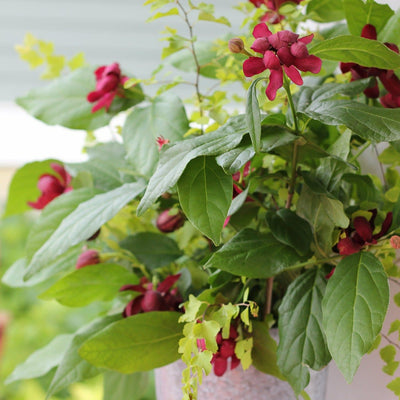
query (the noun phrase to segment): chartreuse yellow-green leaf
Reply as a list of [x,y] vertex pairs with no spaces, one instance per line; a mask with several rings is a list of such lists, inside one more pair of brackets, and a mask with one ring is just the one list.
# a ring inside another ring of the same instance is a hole
[[322,305],[323,317],[323,325],[326,335],[329,350],[339,369],[347,381],[351,382],[359,366],[361,357],[369,351],[381,329],[386,313],[389,301],[389,288],[386,274],[381,263],[373,254],[366,252],[360,252],[346,257],[338,264],[332,277],[329,279]]

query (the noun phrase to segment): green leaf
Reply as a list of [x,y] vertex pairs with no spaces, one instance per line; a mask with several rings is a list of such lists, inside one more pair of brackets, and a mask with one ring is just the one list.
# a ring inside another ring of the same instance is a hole
[[398,44],[400,43],[400,8],[395,14],[391,16],[391,17],[386,24],[381,32],[378,33],[378,39],[382,42],[386,42]]
[[40,195],[40,191],[37,187],[38,180],[41,175],[46,173],[55,174],[55,172],[51,169],[50,164],[58,161],[52,160],[44,160],[46,161],[41,161],[29,163],[18,169],[11,181],[8,193],[8,198],[4,214],[4,217],[22,213],[32,208],[26,203],[29,201],[36,201]]
[[268,278],[276,275],[288,268],[302,261],[295,250],[279,242],[270,234],[263,234],[251,229],[244,229],[235,236],[221,248],[213,254],[206,264],[204,268],[214,268],[229,272],[235,275],[245,276],[251,278]]
[[252,144],[241,146],[233,149],[216,157],[217,164],[221,166],[227,173],[232,174],[239,170],[253,157],[255,153]]
[[362,29],[366,24],[374,25],[378,33],[383,27],[387,21],[394,13],[387,4],[379,4],[374,1],[369,1],[365,2],[361,0],[344,0],[343,4],[349,29],[353,35],[360,36]]
[[218,345],[216,341],[216,337],[221,328],[220,324],[213,320],[208,321],[202,321],[202,323],[196,323],[193,328],[193,335],[198,339],[205,339],[206,348],[213,353],[216,353],[218,350]]
[[181,313],[164,311],[162,312],[156,311],[132,316],[112,324],[98,333],[83,344],[79,351],[81,356],[95,366],[108,368],[123,373],[130,373],[154,369],[175,361],[179,358],[178,347],[179,340],[182,336],[182,326],[177,322]]
[[31,355],[27,359],[25,362],[17,366],[11,374],[6,379],[5,384],[9,384],[12,382],[23,379],[34,379],[45,375],[60,363],[72,339],[73,335],[69,334],[64,334],[58,336],[44,347],[36,351]]
[[73,246],[92,236],[101,226],[113,217],[130,201],[143,191],[143,183],[128,183],[112,191],[94,196],[93,198],[81,204],[70,214],[64,219],[52,235],[35,254],[32,259],[25,277],[29,279],[38,272],[44,268],[51,261]]
[[350,183],[355,190],[358,198],[360,202],[365,201],[379,203],[382,198],[382,192],[375,186],[373,181],[370,176],[366,175],[348,174],[344,174],[342,179],[347,182]]
[[256,86],[259,81],[265,78],[256,78],[252,83],[249,88],[247,93],[246,112],[246,121],[248,129],[253,146],[256,153],[260,151],[261,147],[261,118],[259,105],[257,97],[257,90]]
[[315,193],[306,185],[304,185],[297,204],[297,211],[298,215],[306,220],[310,223],[313,232],[314,244],[321,255],[326,256],[330,254],[333,244],[332,235],[335,227],[347,228],[349,224],[349,220],[344,211],[343,205],[339,200],[333,199],[322,193]]
[[138,260],[151,270],[153,270],[167,265],[179,258],[183,254],[174,240],[167,236],[159,233],[151,232],[140,232],[136,234],[126,237],[120,244],[121,247],[133,253]]
[[319,22],[327,22],[338,21],[344,19],[345,17],[342,0],[311,0],[307,6],[307,13],[312,20]]
[[[218,69],[224,67],[228,56],[221,57],[217,52],[215,48],[216,46],[214,42],[198,41],[194,43],[196,54],[200,68],[200,75],[213,79],[217,79],[217,73]],[[174,67],[182,71],[189,72],[197,72],[197,67],[190,50],[185,48],[181,51],[170,56],[168,60]]]
[[189,220],[197,229],[212,240],[215,244],[219,244],[224,222],[227,217],[232,198],[232,177],[224,173],[221,167],[219,167],[213,157],[198,157],[190,162],[183,173],[178,182],[178,189],[179,199],[182,209]]
[[149,372],[139,372],[129,375],[111,371],[109,371],[104,373],[104,390],[103,400],[120,400],[128,398],[131,400],[144,400],[143,398],[148,390],[149,382]]
[[87,94],[95,89],[94,67],[85,67],[76,70],[65,76],[55,80],[47,86],[33,90],[23,97],[17,98],[17,103],[33,116],[49,125],[61,125],[65,127],[73,129],[94,130],[108,124],[115,113],[132,106],[143,100],[143,95],[139,87],[137,96],[132,99],[128,99],[116,98],[108,114],[103,109],[93,113],[91,111],[93,104],[89,103],[86,98]]
[[396,396],[400,396],[400,377],[397,377],[386,386],[388,388],[392,391],[393,391]]
[[293,248],[301,255],[307,255],[310,251],[310,246],[313,237],[311,228],[308,222],[289,209],[281,209],[275,212],[273,211],[268,212],[266,216],[267,221],[273,235],[278,241]]
[[39,298],[46,300],[55,299],[61,304],[72,307],[79,307],[87,305],[94,301],[109,301],[116,297],[121,287],[126,284],[134,284],[138,283],[138,278],[121,265],[108,264],[102,264],[90,265],[75,271],[64,277],[40,295]]
[[330,352],[338,367],[347,381],[351,381],[359,365],[362,356],[369,351],[376,337],[380,332],[387,309],[389,300],[389,289],[386,274],[382,265],[372,253],[361,252],[346,257],[340,261],[328,283],[322,306],[323,314],[323,324]]
[[82,250],[81,246],[78,245],[71,248],[54,260],[49,261],[44,268],[32,277],[24,281],[24,277],[27,272],[29,263],[26,258],[20,259],[10,266],[2,277],[2,283],[3,283],[11,287],[30,287],[47,280],[51,277],[56,275],[60,275],[66,271],[66,270],[74,268],[78,257]]
[[400,67],[400,55],[389,49],[384,44],[377,41],[350,35],[343,35],[318,43],[308,51],[312,54],[323,59],[344,62],[353,62],[366,67],[373,67],[385,69],[396,69]]
[[78,351],[80,347],[86,340],[112,323],[122,318],[120,315],[115,315],[97,319],[88,325],[83,327],[77,331],[58,366],[47,393],[46,400],[54,394],[67,387],[72,383],[81,381],[95,376],[99,374],[100,370],[87,362],[79,356]]
[[73,211],[82,203],[92,198],[93,196],[99,192],[93,189],[78,189],[64,194],[56,198],[50,203],[43,210],[30,231],[27,240],[25,252],[28,259],[30,259],[51,236],[60,224],[64,218],[68,216]]
[[392,345],[387,345],[380,350],[380,355],[382,359],[386,364],[382,369],[386,374],[393,376],[394,373],[398,367],[400,363],[397,361],[395,361],[396,353],[396,348]]
[[245,116],[241,115],[232,118],[224,125],[214,132],[197,137],[182,141],[172,145],[160,154],[160,160],[156,170],[150,180],[145,193],[138,207],[137,212],[139,216],[150,207],[157,199],[161,195],[176,184],[188,163],[195,158],[205,155],[218,155],[230,150],[237,146],[240,142],[243,136],[247,131],[245,120]]
[[398,140],[400,127],[400,109],[388,109],[380,107],[372,107],[358,102],[347,100],[326,100],[311,103],[307,108],[302,111],[306,115],[328,125],[344,125],[363,138],[374,143]]
[[161,18],[174,15],[179,15],[179,12],[177,8],[175,6],[173,9],[172,7],[169,11],[163,12],[158,12],[146,20],[146,22],[150,22],[155,20]]
[[266,320],[262,321],[252,320],[253,330],[253,343],[252,358],[254,367],[267,374],[275,376],[285,381],[285,378],[282,374],[277,364],[277,345],[274,339],[271,337],[269,324]]
[[300,393],[308,384],[310,376],[308,367],[318,370],[328,364],[331,358],[322,326],[322,310],[321,305],[326,286],[326,280],[322,271],[317,268],[313,268],[300,276],[290,284],[279,308],[279,330],[280,338],[278,348],[278,366],[287,379],[296,393]]
[[156,141],[157,137],[162,136],[167,139],[172,143],[183,139],[184,134],[189,130],[189,125],[185,110],[181,100],[177,96],[167,93],[165,93],[160,96],[156,97],[148,106],[140,108],[135,108],[129,115],[123,127],[122,133],[124,142],[127,152],[127,158],[134,167],[135,172],[147,176],[151,176],[158,161],[159,157],[159,152]]

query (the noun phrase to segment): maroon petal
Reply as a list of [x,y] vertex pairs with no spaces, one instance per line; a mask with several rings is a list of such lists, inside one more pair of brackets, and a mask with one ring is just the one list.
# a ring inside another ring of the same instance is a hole
[[365,96],[366,96],[369,98],[378,98],[379,96],[379,86],[376,80],[376,78],[374,78],[376,82],[375,86],[365,89],[364,92]]
[[300,42],[296,42],[290,47],[290,51],[291,53],[294,57],[303,58],[309,56],[308,50],[305,43]]
[[171,275],[169,276],[160,283],[158,284],[157,289],[160,293],[166,293],[179,279],[181,275],[182,274],[177,274],[175,275]]
[[144,296],[145,295],[140,295],[136,297],[128,303],[123,312],[123,315],[125,318],[130,316],[135,315],[141,312],[142,310],[141,303]]
[[391,50],[397,53],[399,53],[399,49],[397,45],[393,43],[390,43],[386,42],[384,43],[386,47],[387,47]]
[[282,69],[278,69],[280,70],[272,70],[270,76],[270,80],[269,84],[266,89],[266,94],[269,100],[271,100],[271,101],[275,99],[277,90],[283,86],[283,74]]
[[265,23],[272,24],[277,24],[281,22],[285,17],[277,12],[272,10],[268,11],[260,18],[260,21]]
[[273,70],[276,70],[281,69],[281,65],[279,59],[276,54],[272,51],[266,51],[263,58],[263,62],[266,68]]
[[340,68],[342,72],[342,73],[346,73],[350,71],[352,71],[350,70],[359,64],[351,63],[345,63],[341,62],[340,64]]
[[286,74],[296,85],[302,85],[303,83],[302,77],[301,76],[297,69],[293,66],[287,67],[285,64],[283,67]]
[[226,358],[233,357],[231,356],[235,355],[235,349],[236,343],[234,340],[230,339],[226,340],[223,340],[221,345],[220,348],[220,353],[221,357]]
[[107,112],[111,105],[113,100],[117,93],[115,90],[114,92],[110,92],[105,94],[97,103],[92,109],[92,113],[93,113],[99,110],[104,107],[106,110]]
[[248,77],[261,73],[261,72],[265,71],[266,67],[265,66],[262,58],[256,57],[251,57],[244,61],[243,66],[243,71],[245,76]]
[[359,216],[359,217],[354,218],[353,223],[355,229],[357,234],[366,242],[370,242],[372,239],[373,228],[371,226],[370,222],[364,217]]
[[314,74],[319,73],[321,69],[322,63],[321,59],[313,55],[303,58],[296,58],[294,64],[299,70],[306,72],[308,71],[314,73]]
[[376,29],[373,25],[369,24],[368,24],[364,26],[361,33],[361,37],[363,37],[369,39],[376,40],[377,38],[377,34]]
[[295,58],[291,53],[289,48],[287,47],[282,47],[277,51],[277,55],[282,63],[286,65],[286,66],[290,66],[294,64],[295,60]]
[[96,90],[105,93],[115,90],[118,86],[120,81],[119,76],[113,75],[115,74],[110,74],[99,80],[96,86]]
[[87,95],[87,101],[91,103],[95,102],[101,98],[101,97],[105,94],[101,91],[96,90],[91,92]]
[[251,47],[251,49],[259,53],[263,54],[268,50],[272,47],[271,46],[267,38],[266,37],[262,37],[256,39]]
[[379,76],[379,78],[384,86],[388,92],[396,96],[400,96],[400,80],[394,73],[394,71],[390,70],[388,71],[382,71]]
[[388,212],[382,224],[381,229],[377,234],[373,235],[374,240],[375,239],[378,239],[386,234],[389,230],[392,223],[393,217],[393,216],[392,212]]
[[236,356],[235,354],[233,357],[232,355],[231,362],[231,370],[232,370],[239,366],[240,365],[240,361]]
[[58,178],[52,175],[48,174],[44,174],[39,178],[37,186],[40,191],[44,194],[53,195],[57,196],[63,193],[64,189],[64,187]]
[[310,44],[314,37],[314,34],[310,34],[310,35],[305,36],[298,39],[298,43],[299,42],[306,44]]
[[43,194],[35,201],[37,202],[27,202],[27,204],[31,207],[35,209],[41,210],[42,209],[56,197],[57,197],[57,195],[51,194]]
[[213,359],[212,359],[214,374],[217,376],[223,376],[227,369],[227,359],[224,358],[218,355],[214,355]]
[[71,175],[69,175],[65,168],[61,165],[56,163],[51,163],[50,165],[53,170],[58,174],[59,174],[65,187],[68,186],[72,178]]
[[265,23],[260,23],[255,26],[253,30],[253,35],[255,38],[268,37],[273,34],[271,32]]
[[114,74],[119,76],[121,73],[120,68],[118,63],[113,63],[105,67],[104,72],[103,70],[103,75],[107,75]]
[[337,245],[339,252],[340,255],[350,255],[356,253],[360,251],[362,247],[360,244],[353,242],[352,238],[347,237],[347,238],[340,239]]
[[106,68],[106,66],[102,66],[98,68],[95,71],[96,80],[102,79],[101,78],[103,75],[104,71]]
[[395,96],[390,93],[387,93],[386,95],[380,98],[380,101],[383,107],[388,108],[396,108],[400,107],[400,96]]

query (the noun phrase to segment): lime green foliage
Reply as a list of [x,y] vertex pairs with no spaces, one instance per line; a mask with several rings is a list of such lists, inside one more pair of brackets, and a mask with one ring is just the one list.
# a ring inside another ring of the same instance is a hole
[[83,53],[79,53],[75,55],[68,61],[65,56],[54,54],[54,44],[51,42],[47,42],[37,38],[30,33],[27,33],[24,38],[24,43],[15,47],[22,60],[26,61],[32,70],[33,69],[45,64],[45,70],[40,77],[43,79],[53,79],[59,77],[67,66],[71,71],[80,68],[86,64]]

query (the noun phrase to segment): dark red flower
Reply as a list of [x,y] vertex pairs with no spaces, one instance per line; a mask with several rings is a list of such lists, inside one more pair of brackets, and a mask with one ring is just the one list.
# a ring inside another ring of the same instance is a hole
[[284,3],[289,2],[294,3],[298,5],[303,0],[249,0],[254,6],[258,8],[264,5],[269,9],[260,19],[261,22],[272,24],[276,24],[282,21],[285,17],[279,13],[279,9]]
[[116,95],[124,98],[123,85],[129,77],[121,76],[120,68],[118,63],[114,63],[107,66],[102,66],[96,69],[95,73],[96,81],[96,90],[91,92],[87,96],[87,100],[91,103],[97,102],[92,109],[93,113],[104,107],[106,111],[108,111]]
[[245,76],[250,77],[260,73],[268,69],[270,70],[269,83],[266,90],[267,97],[271,100],[275,99],[277,90],[283,86],[283,71],[296,85],[302,85],[303,81],[298,70],[306,72],[319,73],[322,63],[321,59],[313,55],[309,55],[306,45],[310,43],[313,38],[313,34],[300,38],[298,34],[285,30],[272,34],[265,23],[260,23],[254,27],[253,34],[255,40],[251,48],[256,52],[262,54],[262,57],[251,57],[244,61],[243,70]]
[[77,260],[76,265],[76,269],[79,269],[89,265],[93,265],[98,264],[100,263],[100,259],[98,251],[92,249],[84,251],[80,254]]
[[[388,70],[371,67],[367,67],[354,63],[340,63],[341,71],[344,73],[351,72],[351,81],[353,81],[370,77],[374,77],[374,85],[364,90],[365,95],[370,98],[378,98],[380,94],[377,78],[380,80],[387,91],[394,96],[400,96],[400,79],[395,74],[393,70]],[[370,24],[366,24],[362,30],[361,37],[372,40],[377,40],[377,35],[376,28]],[[398,47],[392,43],[384,43],[388,48],[394,52],[399,53]],[[385,108],[389,104],[394,105],[390,98],[386,98],[380,101]]]
[[[230,359],[230,369],[234,369],[240,364],[240,360],[236,357],[235,352],[236,341],[234,340],[239,336],[236,328],[231,325],[230,330],[229,336],[226,340],[222,336],[222,331],[218,332],[216,337],[216,341],[218,345],[218,350],[213,355],[211,362],[213,366],[213,371],[216,376],[221,376],[225,373],[228,368],[228,363]],[[200,351],[206,350],[206,345],[204,339],[197,339],[197,345]]]
[[353,221],[353,226],[346,229],[343,233],[344,237],[340,239],[337,246],[340,255],[350,255],[358,252],[367,245],[376,244],[378,239],[385,235],[389,230],[392,223],[392,212],[387,213],[387,214],[379,232],[375,234],[373,234],[375,227],[374,223],[377,213],[377,209],[371,210],[372,215],[370,220],[362,216],[355,217]]
[[55,198],[64,193],[72,190],[72,187],[70,187],[71,177],[66,171],[62,165],[54,163],[49,164],[53,170],[57,173],[57,175],[47,174],[40,175],[37,186],[41,192],[40,197],[34,202],[28,202],[27,204],[31,207],[37,209],[42,209]]
[[170,215],[171,210],[167,209],[160,213],[156,221],[156,225],[158,229],[162,232],[167,233],[172,232],[178,229],[184,225],[185,219],[182,213],[178,211],[177,213]]
[[123,315],[124,317],[128,317],[140,313],[155,311],[179,311],[179,306],[183,300],[179,293],[177,288],[171,288],[179,279],[181,274],[167,276],[167,278],[158,284],[156,289],[153,289],[153,285],[147,278],[143,277],[138,285],[126,285],[120,288],[120,291],[127,291],[127,290],[139,292],[140,294],[128,303],[124,310]]

